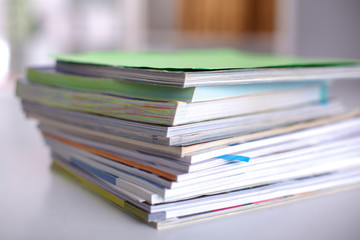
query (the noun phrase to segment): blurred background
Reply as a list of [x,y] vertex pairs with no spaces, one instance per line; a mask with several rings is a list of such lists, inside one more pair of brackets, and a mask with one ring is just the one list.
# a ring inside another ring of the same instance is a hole
[[0,86],[5,84],[9,76],[17,76],[25,71],[25,67],[31,65],[41,65],[54,63],[48,54],[63,52],[79,52],[92,50],[151,50],[155,49],[166,50],[192,48],[230,47],[248,51],[311,57],[323,57],[360,58],[360,0],[205,0],[0,0]]

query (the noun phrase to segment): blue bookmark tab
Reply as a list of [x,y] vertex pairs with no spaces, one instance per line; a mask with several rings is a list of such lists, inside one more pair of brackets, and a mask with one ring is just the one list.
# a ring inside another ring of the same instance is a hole
[[224,155],[222,155],[214,158],[226,159],[233,160],[248,162],[249,162],[250,158],[250,157],[236,155],[226,154]]

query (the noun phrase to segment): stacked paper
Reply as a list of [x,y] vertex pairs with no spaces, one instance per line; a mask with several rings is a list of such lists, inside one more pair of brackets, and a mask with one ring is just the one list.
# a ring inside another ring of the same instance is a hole
[[98,193],[121,206],[124,210],[158,228],[220,216],[354,186],[360,182],[360,121],[357,110],[344,108],[336,99],[328,99],[327,90],[331,80],[339,78],[355,78],[360,76],[360,68],[356,62],[341,60],[310,60],[248,54],[229,50],[131,53],[117,52],[103,52],[69,55],[56,55],[57,62],[55,67],[29,68],[27,78],[18,80],[17,93],[22,100],[23,108],[28,116],[39,120],[39,128],[51,150],[54,167],[70,174]]

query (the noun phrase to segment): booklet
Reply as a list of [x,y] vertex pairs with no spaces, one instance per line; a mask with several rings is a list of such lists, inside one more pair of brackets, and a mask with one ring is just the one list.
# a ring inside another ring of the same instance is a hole
[[188,87],[211,85],[241,84],[269,82],[275,82],[345,78],[355,78],[360,76],[360,69],[359,62],[352,60],[306,59],[247,53],[227,49],[213,50],[195,50],[167,52],[94,52],[79,54],[60,54],[52,55],[57,59],[56,69],[61,72],[97,77],[107,78],[165,86]]
[[106,94],[84,92],[52,87],[42,84],[36,84],[22,79],[17,82],[17,87],[16,92],[18,96],[25,100],[45,105],[71,110],[103,115],[123,119],[141,122],[172,126],[215,119],[230,117],[234,116],[268,111],[292,107],[323,101],[325,99],[324,94],[327,90],[323,84],[319,83],[308,84],[304,86],[296,86],[288,89],[267,91],[260,94],[253,94],[209,101],[195,102],[191,103],[175,101],[160,101],[126,97],[114,96]]
[[69,124],[69,125],[81,127],[122,137],[126,137],[157,144],[171,146],[182,146],[234,136],[242,134],[248,134],[274,128],[317,119],[321,118],[334,116],[342,113],[346,111],[340,103],[331,101],[327,103],[310,104],[293,108],[289,108],[273,111],[213,120],[176,126],[165,126],[135,122],[81,112],[71,111],[59,108],[33,103],[26,101],[22,101],[23,108],[27,116],[38,119],[44,122],[51,120]]

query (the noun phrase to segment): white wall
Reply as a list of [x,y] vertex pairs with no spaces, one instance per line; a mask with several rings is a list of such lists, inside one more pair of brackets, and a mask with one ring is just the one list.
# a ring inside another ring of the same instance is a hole
[[285,53],[295,55],[310,57],[328,57],[351,58],[360,58],[360,0],[279,0],[279,6],[278,25],[282,31],[278,38],[276,49],[278,53]]

